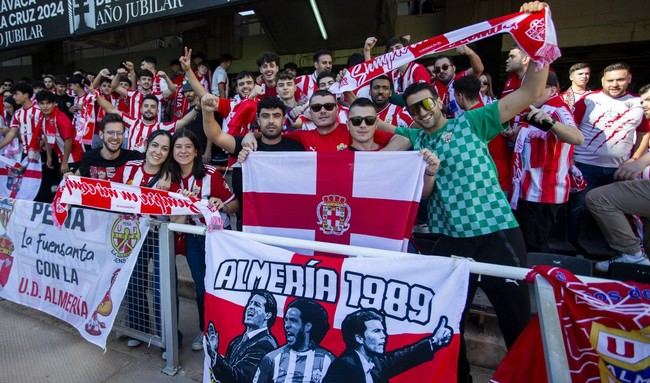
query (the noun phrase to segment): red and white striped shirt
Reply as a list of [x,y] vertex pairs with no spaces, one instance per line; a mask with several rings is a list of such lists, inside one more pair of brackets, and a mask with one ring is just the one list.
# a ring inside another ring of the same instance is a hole
[[72,139],[72,145],[71,150],[67,162],[70,163],[75,163],[82,160],[83,153],[83,149],[80,143],[75,141],[76,133],[69,118],[56,107],[47,118],[42,112],[35,126],[34,134],[30,145],[32,149],[40,151],[40,137],[44,135],[48,144],[52,146],[53,150],[57,154],[60,161],[63,161],[65,140]]
[[394,126],[409,127],[413,122],[413,120],[409,113],[402,107],[389,103],[384,109],[377,114],[378,118],[387,123]]
[[92,136],[95,130],[96,119],[96,111],[95,107],[96,93],[85,93],[80,96],[75,96],[74,105],[78,107],[78,109],[73,116],[73,125],[76,132],[76,136],[75,140],[86,145],[92,145]]
[[254,383],[282,383],[305,382],[320,382],[326,374],[335,357],[327,350],[318,346],[309,349],[305,351],[295,351],[289,345],[285,345],[268,353],[262,359],[259,364],[253,380]]
[[[206,173],[203,178],[197,179],[191,174],[187,177],[181,179],[180,183],[171,183],[170,192],[178,192],[184,190],[190,191],[195,197],[202,199],[208,199],[211,197],[219,198],[224,204],[227,204],[236,198],[232,192],[219,171],[215,167],[208,165],[204,165]],[[192,216],[191,222],[197,225],[206,224],[202,216]],[[227,226],[226,220],[223,226]]]
[[11,122],[10,128],[19,130],[20,141],[23,148],[23,151],[26,155],[29,147],[32,140],[33,134],[41,114],[40,110],[36,104],[32,104],[29,108],[20,108],[15,112]]
[[422,65],[416,62],[407,63],[407,67],[403,74],[398,70],[394,70],[390,75],[393,82],[395,93],[403,93],[406,88],[411,84],[420,82],[431,83],[431,76],[428,70]]
[[152,80],[152,89],[153,93],[159,93],[163,94],[168,88],[166,81],[161,78],[158,74],[155,74]]
[[584,144],[576,147],[575,152],[575,161],[589,165],[612,168],[616,168],[631,157],[632,151],[636,137],[636,132],[647,132],[647,127],[639,97],[628,94],[618,98],[612,98],[600,90],[587,95],[575,104],[574,116],[580,130],[583,134],[585,139]]
[[[129,105],[129,111],[127,114],[136,118],[141,118],[143,100],[146,95],[137,90],[128,90],[127,94]],[[158,108],[158,121],[162,121],[162,107],[163,93],[159,92],[152,91],[150,94],[156,97],[159,101]]]
[[133,161],[129,161],[119,168],[118,169],[112,179],[112,181],[129,185],[142,186],[147,187],[150,181],[156,175],[147,173],[144,169],[144,160],[137,160]]
[[314,92],[319,89],[317,81],[317,75],[315,71],[312,74],[300,76],[295,79],[296,89],[299,90],[303,97],[309,99]]
[[[546,132],[522,122],[522,128],[519,133],[515,147],[515,160],[514,171],[521,174],[519,199],[527,201],[548,204],[560,204],[568,202],[570,182],[569,171],[571,164],[574,149],[573,145],[560,141],[554,133],[550,131]],[[540,108],[558,122],[575,128],[576,126],[572,113],[560,96],[556,95],[543,104]]]
[[130,116],[122,114],[122,118],[128,128],[127,137],[127,149],[134,150],[144,153],[146,148],[146,140],[152,132],[160,129],[170,131],[170,133],[174,133],[176,125],[176,122],[168,122],[166,123],[158,122],[151,124],[147,124],[141,119],[135,119]]

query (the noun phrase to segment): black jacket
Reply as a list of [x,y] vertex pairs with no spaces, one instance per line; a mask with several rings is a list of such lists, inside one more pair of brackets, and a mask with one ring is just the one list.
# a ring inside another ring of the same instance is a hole
[[278,347],[277,343],[273,336],[266,330],[255,335],[253,338],[241,341],[243,335],[238,336],[231,341],[228,347],[225,358],[218,355],[213,371],[214,377],[224,383],[236,383],[251,382],[253,378],[259,363],[266,354]]
[[[434,353],[427,338],[416,343],[372,358],[371,361],[374,365],[371,373],[374,383],[387,383],[389,379],[433,358]],[[365,383],[365,376],[359,355],[354,350],[346,349],[332,364],[329,368],[322,383]]]

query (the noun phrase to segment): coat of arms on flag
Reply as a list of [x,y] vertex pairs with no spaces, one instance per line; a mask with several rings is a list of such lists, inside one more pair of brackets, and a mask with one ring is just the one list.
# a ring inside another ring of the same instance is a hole
[[0,197],[7,197],[16,199],[33,200],[38,193],[41,184],[42,168],[40,158],[34,160],[26,156],[22,162],[18,162],[0,155]]
[[414,224],[422,191],[425,164],[418,152],[360,152],[344,151],[335,153],[293,152],[289,153],[255,152],[243,163],[243,196],[244,202],[243,231],[258,233],[399,251],[405,250]]

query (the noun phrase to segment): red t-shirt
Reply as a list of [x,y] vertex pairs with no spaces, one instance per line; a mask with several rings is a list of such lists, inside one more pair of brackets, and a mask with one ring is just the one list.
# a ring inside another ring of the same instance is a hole
[[52,113],[47,117],[41,113],[36,125],[30,146],[32,150],[40,151],[40,138],[44,135],[48,143],[58,156],[61,162],[63,159],[65,140],[72,139],[72,145],[68,161],[70,163],[75,163],[81,161],[83,154],[83,150],[79,142],[75,141],[76,131],[73,127],[69,118],[55,106]]
[[[352,144],[352,139],[346,125],[344,124],[338,124],[336,128],[331,132],[327,134],[320,134],[318,130],[299,130],[286,133],[284,137],[299,142],[303,146],[305,150],[320,152],[335,152],[347,149]],[[376,131],[374,138],[376,143],[383,147],[389,142],[393,135],[382,131]]]

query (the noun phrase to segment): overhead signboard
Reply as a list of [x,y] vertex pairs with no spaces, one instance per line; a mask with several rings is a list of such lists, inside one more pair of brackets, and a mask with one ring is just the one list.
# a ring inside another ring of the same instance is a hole
[[43,0],[0,0],[0,50],[39,43],[51,40],[69,38],[129,25],[135,23],[194,12],[199,10],[227,5],[237,2],[239,0],[57,0],[53,1]]

